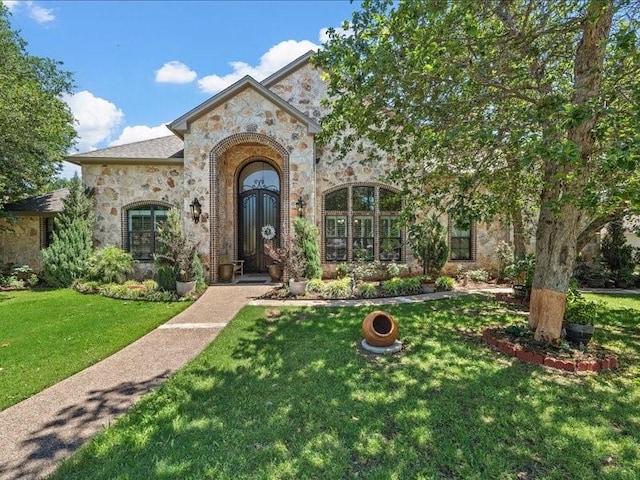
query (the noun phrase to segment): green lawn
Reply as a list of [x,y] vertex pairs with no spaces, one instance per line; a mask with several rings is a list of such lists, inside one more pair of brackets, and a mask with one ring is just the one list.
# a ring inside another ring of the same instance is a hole
[[188,303],[157,303],[114,300],[95,295],[83,295],[70,290],[0,292],[0,411],[79,371],[119,350],[166,321],[188,306]]
[[245,307],[204,353],[68,461],[52,478],[60,479],[215,478],[363,479],[636,479],[640,468],[640,367],[640,297],[620,299],[601,316],[604,324],[595,339],[620,353],[620,372],[580,376],[556,373],[503,356],[488,349],[480,340],[480,330],[487,325],[522,322],[522,316],[480,296],[463,298],[388,308],[397,317],[406,349],[401,355],[375,358],[364,355],[357,346],[362,319],[371,308],[313,309],[282,309],[282,315],[273,317],[273,308]]

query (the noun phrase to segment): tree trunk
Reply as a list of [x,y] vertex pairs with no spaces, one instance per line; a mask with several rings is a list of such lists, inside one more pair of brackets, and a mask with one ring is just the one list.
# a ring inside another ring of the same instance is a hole
[[514,258],[519,259],[524,258],[527,253],[525,237],[524,224],[523,218],[521,210],[514,210],[512,213],[513,235],[514,254]]
[[565,198],[580,198],[589,176],[589,168],[595,141],[594,131],[597,121],[597,114],[591,110],[590,104],[599,96],[603,75],[603,65],[607,39],[610,31],[613,13],[612,1],[594,0],[588,6],[582,25],[582,37],[577,48],[574,63],[574,92],[571,104],[592,113],[585,120],[567,131],[567,138],[577,146],[578,159],[567,158],[559,162],[555,159],[548,159],[545,163],[544,178],[539,221],[536,236],[536,265],[530,305],[530,325],[536,328],[535,339],[550,342],[557,341],[560,337],[566,300],[566,292],[575,261],[582,214],[581,208]]
[[566,205],[558,215],[553,210],[548,201],[542,204],[536,239],[536,267],[531,294],[529,323],[531,327],[536,329],[535,340],[552,342],[560,338],[565,307],[566,293],[577,253],[576,249],[581,215],[578,209],[571,205]]

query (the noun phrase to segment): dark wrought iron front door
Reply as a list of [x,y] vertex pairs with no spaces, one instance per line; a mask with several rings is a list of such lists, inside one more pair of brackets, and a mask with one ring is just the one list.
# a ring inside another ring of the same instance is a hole
[[245,270],[251,272],[266,272],[269,260],[264,253],[264,243],[269,240],[263,237],[271,237],[270,233],[275,235],[271,240],[275,246],[279,244],[280,208],[280,182],[278,173],[272,165],[264,161],[255,161],[245,166],[240,174],[239,181],[239,197],[238,214],[239,236],[239,258],[245,260]]

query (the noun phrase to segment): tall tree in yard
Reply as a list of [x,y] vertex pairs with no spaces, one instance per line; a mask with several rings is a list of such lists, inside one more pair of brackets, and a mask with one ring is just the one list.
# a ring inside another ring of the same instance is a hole
[[560,335],[569,278],[573,269],[579,240],[600,229],[611,217],[640,206],[640,47],[638,37],[640,10],[632,2],[606,0],[542,1],[493,1],[471,2],[367,0],[348,26],[349,35],[330,34],[330,40],[315,58],[327,73],[332,111],[324,122],[323,138],[344,153],[355,148],[370,148],[370,158],[395,162],[395,179],[411,197],[410,206],[430,206],[456,215],[485,220],[520,207],[537,215],[536,250],[537,260],[532,292],[530,322],[540,340],[555,341]]
[[0,1],[0,214],[4,204],[38,193],[60,169],[61,162],[73,144],[76,133],[73,127],[73,116],[61,96],[70,92],[72,84],[70,73],[60,70],[60,62],[28,55],[25,43],[16,32],[12,31],[9,22],[9,15],[5,6]]

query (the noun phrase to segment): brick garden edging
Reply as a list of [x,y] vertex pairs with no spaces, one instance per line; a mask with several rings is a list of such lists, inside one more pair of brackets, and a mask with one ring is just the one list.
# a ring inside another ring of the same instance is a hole
[[614,355],[607,355],[604,359],[586,360],[566,360],[548,356],[529,350],[522,345],[504,340],[498,339],[494,337],[492,328],[488,328],[483,331],[483,338],[485,342],[511,357],[515,357],[527,363],[532,363],[549,367],[568,372],[584,372],[589,371],[594,372],[612,370],[618,368],[618,358]]

